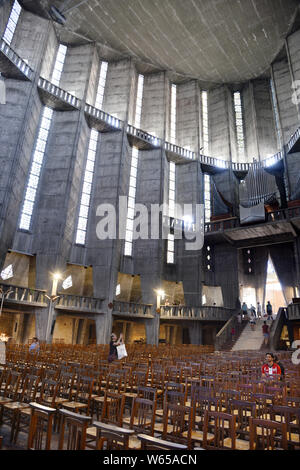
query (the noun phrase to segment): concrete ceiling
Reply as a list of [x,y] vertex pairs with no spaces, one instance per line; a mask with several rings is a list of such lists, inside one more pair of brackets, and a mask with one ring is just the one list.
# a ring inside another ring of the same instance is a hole
[[50,1],[46,0],[22,0],[22,6],[46,17],[50,4],[65,11],[66,26],[56,26],[61,41],[76,43],[88,40],[97,42],[101,53],[109,59],[118,59],[124,57],[133,57],[145,71],[166,70],[178,74],[179,79],[196,78],[203,82],[222,83],[239,83],[265,74],[273,60],[283,47],[285,37],[292,27],[299,7],[299,0],[85,0]]

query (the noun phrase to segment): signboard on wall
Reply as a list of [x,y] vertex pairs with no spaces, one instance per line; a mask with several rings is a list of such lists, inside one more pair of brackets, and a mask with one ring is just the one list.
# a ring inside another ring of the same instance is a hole
[[6,362],[6,344],[4,342],[0,341],[0,364],[5,364]]

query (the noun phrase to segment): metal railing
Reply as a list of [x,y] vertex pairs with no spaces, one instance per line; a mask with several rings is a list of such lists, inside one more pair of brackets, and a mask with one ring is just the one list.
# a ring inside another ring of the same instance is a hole
[[233,314],[234,310],[222,307],[210,306],[195,307],[181,306],[161,306],[160,317],[162,319],[166,319],[170,318],[175,319],[191,319],[207,321],[227,321],[230,317]]
[[15,52],[11,48],[6,42],[3,38],[0,41],[0,50],[18,69],[20,71],[30,80],[32,80],[34,75],[34,72],[32,68]]
[[300,128],[298,128],[289,141],[287,145],[287,150],[289,153],[292,148],[297,142],[300,138]]
[[168,142],[164,142],[164,149],[169,152],[171,152],[181,157],[182,157],[186,158],[190,160],[196,160],[199,158],[197,154],[197,153],[194,152],[184,148]]
[[152,316],[152,304],[143,304],[131,302],[118,301],[114,301],[113,304],[113,313],[117,314],[118,313],[122,314],[122,313],[131,315],[146,316]]
[[128,124],[127,127],[127,133],[132,136],[136,137],[141,140],[148,143],[153,146],[158,148],[162,146],[162,140],[142,130],[138,129],[133,126]]
[[123,122],[117,118],[99,109],[92,106],[93,105],[86,104],[85,107],[85,112],[89,115],[98,120],[101,121],[110,126],[121,130],[123,127]]
[[33,289],[31,288],[5,284],[0,284],[1,293],[4,297],[4,303],[8,302],[10,303],[39,304],[43,304],[47,305],[46,291],[37,289]]
[[79,109],[81,104],[81,100],[80,100],[76,97],[72,95],[68,92],[58,87],[49,81],[41,77],[40,77],[38,81],[38,87],[47,92],[56,98],[73,107]]
[[62,309],[76,311],[80,312],[84,311],[95,312],[101,312],[101,309],[103,300],[98,298],[88,297],[75,295],[65,294],[58,294],[59,297],[55,305],[55,308],[60,308]]

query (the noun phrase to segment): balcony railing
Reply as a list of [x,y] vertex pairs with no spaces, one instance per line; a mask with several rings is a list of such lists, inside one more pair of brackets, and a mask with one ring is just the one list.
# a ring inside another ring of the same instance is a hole
[[225,219],[223,220],[205,223],[205,234],[213,233],[218,232],[223,232],[224,230],[228,230],[236,228],[240,226],[240,224],[238,218],[234,217],[234,218]]
[[288,316],[289,320],[300,320],[300,304],[295,304],[297,303],[288,305]]
[[114,301],[113,304],[113,313],[116,314],[124,314],[136,316],[152,317],[152,305],[150,304],[144,304],[129,302],[118,301]]
[[37,305],[46,307],[47,305],[46,291],[36,289],[32,289],[27,287],[21,287],[13,285],[4,284],[0,284],[0,297],[4,295],[4,306],[7,302],[7,304],[17,303],[20,304],[37,306]]
[[73,295],[62,294],[58,294],[59,296],[54,308],[79,312],[101,313],[101,309],[103,300],[98,298],[89,297]]
[[[99,122],[101,128],[98,129],[101,131],[105,131],[105,129],[116,130],[121,130],[123,127],[123,122],[119,119],[111,115],[106,113],[103,111],[88,104],[86,104],[85,107],[85,113],[91,117],[92,118]],[[102,125],[104,124],[105,126]]]
[[298,141],[299,141],[300,137],[300,129],[299,127],[291,138],[287,145],[287,150],[289,153]]
[[0,42],[0,50],[13,65],[25,76],[28,80],[32,80],[34,75],[34,72],[28,64],[15,52],[11,48],[6,42],[5,40],[1,39]]
[[142,130],[138,129],[133,126],[128,124],[127,127],[127,134],[138,139],[152,147],[161,147],[162,144],[161,139],[158,138]]
[[190,160],[196,160],[199,158],[198,157],[197,153],[194,152],[184,148],[168,142],[165,142],[164,145],[164,149],[168,152],[170,152],[179,156],[182,157],[186,158]]
[[40,77],[38,81],[38,87],[51,95],[56,99],[74,108],[79,109],[82,101],[68,92],[58,87],[44,78]]
[[205,321],[227,321],[231,317],[234,312],[234,310],[222,307],[208,306],[197,307],[177,306],[161,306],[160,319],[170,319],[168,318],[177,319],[202,320]]

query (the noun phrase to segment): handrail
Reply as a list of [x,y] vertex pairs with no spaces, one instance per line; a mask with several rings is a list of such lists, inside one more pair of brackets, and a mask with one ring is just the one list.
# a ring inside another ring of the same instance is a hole
[[227,320],[232,314],[233,310],[228,308],[223,307],[211,306],[194,307],[184,306],[162,306],[160,310],[160,317],[164,319],[167,318],[179,318],[190,319],[203,320],[222,321]]
[[115,300],[113,303],[113,313],[124,313],[134,315],[151,316],[152,314],[152,304],[143,304],[132,302],[119,301]]
[[94,118],[98,120],[102,121],[111,126],[121,130],[123,126],[123,122],[119,119],[91,105],[87,104],[85,106],[85,112]]
[[162,143],[161,139],[158,138],[142,130],[138,129],[133,126],[129,124],[127,126],[127,133],[132,136],[136,137],[146,142],[147,142],[156,147],[161,147]]
[[1,282],[0,287],[5,301],[13,302],[42,303],[47,304],[46,295],[46,290],[35,289],[7,284],[2,284]]
[[299,127],[292,136],[287,144],[287,147],[288,153],[291,149],[300,138],[300,127]]
[[55,305],[55,308],[62,308],[76,310],[80,311],[84,310],[95,311],[101,311],[103,299],[82,296],[69,294],[60,294],[59,292],[57,302]]
[[9,46],[3,38],[1,38],[0,43],[0,49],[4,54],[29,80],[32,80],[34,73],[33,69]]
[[81,100],[80,100],[76,97],[68,92],[58,87],[49,81],[44,78],[40,77],[38,81],[38,87],[44,90],[57,98],[70,105],[78,109],[80,108]]

